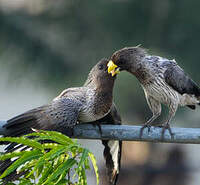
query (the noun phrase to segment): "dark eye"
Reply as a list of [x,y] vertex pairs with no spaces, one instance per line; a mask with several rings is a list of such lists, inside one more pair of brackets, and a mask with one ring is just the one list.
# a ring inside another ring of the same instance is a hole
[[99,64],[101,65],[98,65],[98,69],[101,70],[104,68],[103,64]]

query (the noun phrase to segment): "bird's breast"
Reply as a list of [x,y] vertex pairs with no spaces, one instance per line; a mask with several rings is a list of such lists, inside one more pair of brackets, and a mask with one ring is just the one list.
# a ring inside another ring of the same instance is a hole
[[82,108],[79,115],[79,120],[83,122],[90,122],[98,120],[102,118],[107,115],[110,111],[110,110],[112,103],[112,97],[111,97],[108,95],[103,95],[102,93],[94,91],[89,91],[91,92],[88,92],[86,97],[86,102]]
[[178,104],[180,100],[180,97],[178,93],[169,86],[167,85],[163,79],[158,77],[158,78],[151,83],[143,86],[145,93],[149,96],[151,96],[161,103],[165,104],[167,105],[172,103],[176,103]]
[[79,115],[79,121],[84,122],[92,122],[100,119],[107,115],[110,111],[110,109],[102,110],[102,109],[98,111],[97,112],[94,105],[87,105],[89,106],[84,106],[81,111]]

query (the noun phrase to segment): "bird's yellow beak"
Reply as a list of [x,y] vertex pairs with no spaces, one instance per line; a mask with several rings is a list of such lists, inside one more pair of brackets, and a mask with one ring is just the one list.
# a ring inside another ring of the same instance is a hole
[[111,73],[112,76],[116,76],[115,75],[120,73],[118,66],[115,64],[114,63],[112,60],[110,60],[107,65],[108,69],[108,73]]

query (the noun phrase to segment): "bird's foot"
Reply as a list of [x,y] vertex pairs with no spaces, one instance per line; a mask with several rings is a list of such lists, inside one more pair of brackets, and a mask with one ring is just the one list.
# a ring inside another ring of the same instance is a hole
[[100,122],[95,121],[93,124],[95,127],[97,126],[99,130],[100,135],[102,136],[102,130]]
[[165,123],[160,126],[161,127],[162,127],[161,139],[164,140],[164,135],[166,130],[168,130],[172,140],[173,138],[174,140],[174,133],[172,131],[169,123]]
[[69,137],[73,137],[74,135],[74,127],[68,127],[65,133],[64,131],[64,135],[65,134]]
[[139,137],[142,138],[143,132],[144,129],[147,128],[148,128],[148,133],[149,133],[152,125],[147,123],[146,123],[141,127],[140,132],[140,133]]

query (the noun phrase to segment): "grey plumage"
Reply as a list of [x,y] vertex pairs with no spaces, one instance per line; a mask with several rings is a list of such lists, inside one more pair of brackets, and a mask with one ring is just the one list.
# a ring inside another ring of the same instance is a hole
[[[65,90],[49,104],[31,110],[24,113],[13,118],[8,120],[4,125],[0,125],[0,134],[6,136],[20,136],[32,132],[32,128],[36,129],[51,130],[58,131],[68,135],[72,134],[71,133],[71,128],[77,124],[85,122],[94,122],[98,120],[97,125],[102,123],[101,119],[110,120],[114,124],[120,124],[122,119],[118,120],[119,115],[112,101],[114,83],[116,76],[112,77],[111,75],[107,73],[107,67],[108,59],[102,59],[92,68],[84,85],[80,87],[69,88]],[[114,164],[120,162],[120,156],[114,159],[111,150],[107,150],[107,148],[112,149],[112,145],[108,145],[114,141],[108,141],[103,143],[105,147],[104,155],[106,160],[106,164]],[[110,176],[110,182],[116,183],[117,175],[119,172],[120,165],[118,164],[116,165],[107,165],[109,173],[111,172],[115,175]],[[0,174],[13,162],[9,161],[1,161],[0,166]],[[11,143],[6,149],[6,152],[10,152],[16,149],[18,149],[23,146],[16,147],[16,144]],[[114,150],[118,153],[121,153],[121,146],[120,142],[117,142],[118,147]],[[4,181],[19,177],[15,172]],[[8,144],[3,142],[0,144]],[[111,155],[111,158],[107,157]]]
[[142,86],[144,90],[146,99],[149,106],[153,114],[153,115],[145,124],[143,128],[150,127],[152,123],[161,113],[161,103],[167,105],[169,109],[169,113],[168,117],[166,121],[163,125],[163,135],[166,128],[168,129],[171,135],[173,135],[169,126],[169,124],[173,116],[174,116],[179,105],[182,106],[187,106],[193,109],[195,108],[195,105],[199,104],[200,96],[200,89],[196,83],[186,74],[176,62],[175,60],[171,60],[157,56],[153,56],[148,54],[144,48],[138,47],[131,47],[125,48],[115,52],[110,59],[122,70],[126,70],[136,76]]
[[27,134],[28,132],[32,132],[31,128],[49,130],[54,130],[59,131],[65,133],[66,129],[72,127],[80,122],[90,122],[98,120],[102,118],[109,113],[112,103],[112,95],[115,78],[106,72],[107,66],[107,59],[103,59],[93,67],[84,86],[80,87],[69,88],[65,90],[49,104],[33,109],[6,121],[8,122],[3,127],[5,132],[1,133],[5,136],[18,136],[23,134]]
[[188,94],[192,94],[196,96],[196,97],[200,97],[200,91],[198,85],[193,81],[192,80],[187,74],[185,74],[183,70],[176,64],[177,65],[172,65],[168,67],[164,74],[164,77],[167,84],[169,85],[181,94],[181,95],[186,93]]

